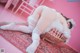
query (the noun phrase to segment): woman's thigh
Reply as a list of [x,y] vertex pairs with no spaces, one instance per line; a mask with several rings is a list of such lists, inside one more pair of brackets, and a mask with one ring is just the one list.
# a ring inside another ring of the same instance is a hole
[[56,12],[54,10],[53,13],[51,9],[44,9],[42,12],[42,13],[39,20],[38,21],[35,28],[41,33],[42,33],[46,30],[48,26],[52,24],[52,23],[56,18]]

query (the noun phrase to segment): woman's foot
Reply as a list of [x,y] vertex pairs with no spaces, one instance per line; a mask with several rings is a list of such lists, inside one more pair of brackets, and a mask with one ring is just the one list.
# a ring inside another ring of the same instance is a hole
[[0,29],[7,30],[10,28],[12,28],[10,27],[15,25],[15,23],[11,23],[7,25],[0,26]]

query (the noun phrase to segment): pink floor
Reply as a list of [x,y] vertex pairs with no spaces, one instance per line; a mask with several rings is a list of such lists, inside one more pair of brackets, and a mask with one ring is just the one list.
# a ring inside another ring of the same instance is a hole
[[[4,11],[2,6],[1,5],[0,8],[0,22],[26,22],[24,20],[19,17],[15,16],[12,14],[11,13],[11,12],[5,10]],[[3,48],[5,51],[5,53],[22,53],[22,51],[21,51],[14,46],[10,43],[7,41],[0,35],[0,48]]]
[[[80,21],[80,2],[69,2],[66,0],[54,0],[53,2],[48,0],[48,1],[45,2],[44,5],[54,8],[58,11],[61,12],[68,17],[73,18],[75,20],[76,24],[76,27],[75,25],[73,32],[72,30],[72,35],[70,36],[72,36],[68,44],[69,45],[73,48],[77,50],[79,53],[80,51],[80,28],[79,30],[80,23],[79,25]],[[16,16],[9,11],[3,10],[3,8],[4,7],[0,6],[0,22],[5,22],[3,21],[10,22],[25,22],[25,20],[23,18]],[[6,53],[23,53],[11,44],[5,40],[5,39],[0,36],[0,48],[4,48]]]
[[18,49],[10,43],[7,41],[1,36],[0,37],[0,48],[3,48],[5,52],[6,53],[24,53]]

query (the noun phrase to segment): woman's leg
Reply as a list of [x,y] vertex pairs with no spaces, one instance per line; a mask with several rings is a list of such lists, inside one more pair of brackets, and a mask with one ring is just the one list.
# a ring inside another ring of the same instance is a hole
[[26,52],[31,53],[35,53],[36,50],[39,45],[40,41],[40,35],[39,30],[38,32],[36,28],[35,28],[32,33],[32,41],[33,41],[31,45],[26,49]]
[[[44,34],[44,32],[50,24],[54,21],[56,16],[55,15],[50,9],[46,9],[46,8],[40,13],[42,13],[37,23],[35,28],[34,29],[32,33],[32,40],[33,40],[32,44],[25,50],[29,53],[34,53],[36,50],[39,44],[40,40],[40,36],[43,32]],[[54,16],[53,17],[53,15],[54,15]]]
[[23,32],[28,33],[32,32],[33,29],[29,26],[25,26],[21,25],[19,26],[14,23],[12,23],[2,26],[0,26],[0,29],[7,30],[12,30],[19,31]]
[[[34,26],[34,29],[32,33],[32,38],[33,42],[32,43],[26,50],[26,52],[30,53],[34,53],[36,50],[39,44],[40,40],[40,35],[36,29],[36,25],[40,17],[41,13],[43,9],[43,6],[39,6],[39,7],[35,9],[34,13],[29,17],[28,22],[30,25]],[[32,15],[33,18],[31,18]],[[33,21],[33,22],[32,23],[32,21]]]
[[56,20],[57,15],[55,9],[54,11],[49,8],[45,7],[44,6],[43,12],[42,10],[41,15],[36,25],[36,28],[40,31],[42,31],[39,33],[43,33],[53,22],[54,21]]

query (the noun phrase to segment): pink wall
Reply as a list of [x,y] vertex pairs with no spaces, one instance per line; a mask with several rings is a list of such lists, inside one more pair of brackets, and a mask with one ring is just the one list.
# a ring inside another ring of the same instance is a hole
[[80,52],[80,28],[79,30],[80,24],[79,25],[80,21],[80,2],[68,2],[68,0],[53,0],[52,2],[48,0],[46,1],[45,1],[44,5],[54,8],[58,11],[62,13],[66,16],[70,18],[73,18],[75,20],[76,24],[76,25],[72,31],[71,37],[72,36],[68,44],[69,45],[76,50]]

